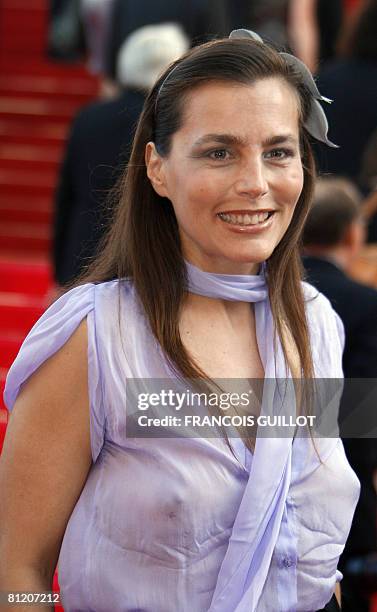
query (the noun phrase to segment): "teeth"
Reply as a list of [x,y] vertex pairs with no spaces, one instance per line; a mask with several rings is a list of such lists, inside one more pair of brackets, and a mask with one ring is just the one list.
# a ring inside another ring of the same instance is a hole
[[264,213],[250,214],[243,214],[245,215],[240,214],[234,215],[232,214],[220,213],[219,216],[222,220],[231,224],[244,225],[256,225],[265,222],[269,215],[268,211]]

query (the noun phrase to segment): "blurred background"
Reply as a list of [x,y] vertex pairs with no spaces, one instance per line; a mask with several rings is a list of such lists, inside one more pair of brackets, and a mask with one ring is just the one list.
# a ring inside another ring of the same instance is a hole
[[[324,108],[330,123],[329,138],[341,148],[332,150],[314,144],[319,174],[314,203],[305,232],[302,253],[307,279],[327,295],[343,320],[346,332],[344,367],[346,377],[377,378],[377,0],[0,0],[0,451],[6,428],[7,412],[1,398],[7,371],[28,331],[45,310],[87,267],[111,218],[116,196],[114,186],[126,167],[135,127],[147,91],[164,68],[191,46],[221,36],[238,27],[252,28],[280,50],[287,49],[301,58],[315,74],[321,93],[335,101]],[[347,455],[362,484],[362,493],[350,537],[341,561],[343,610],[377,612],[377,460],[376,439],[344,440]]]

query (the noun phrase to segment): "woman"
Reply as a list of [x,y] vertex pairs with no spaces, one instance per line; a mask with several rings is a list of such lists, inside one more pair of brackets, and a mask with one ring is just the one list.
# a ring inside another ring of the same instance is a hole
[[[306,68],[289,55],[277,53],[248,31],[239,30],[229,38],[193,48],[162,75],[148,97],[139,122],[120,206],[102,253],[85,280],[53,304],[31,332],[9,374],[5,394],[9,410],[16,404],[5,442],[1,470],[2,557],[10,560],[1,571],[1,589],[48,589],[58,557],[60,582],[65,610],[127,610],[201,612],[320,610],[329,602],[338,609],[332,593],[341,576],[335,568],[347,537],[359,492],[359,483],[347,462],[339,438],[317,439],[284,437],[247,439],[223,437],[148,439],[126,436],[126,390],[133,379],[205,379],[266,379],[341,377],[342,327],[327,300],[301,281],[297,245],[310,203],[313,180],[313,164],[307,132],[327,142],[327,126],[318,102],[319,94]],[[281,397],[265,389],[260,413],[281,411]]]

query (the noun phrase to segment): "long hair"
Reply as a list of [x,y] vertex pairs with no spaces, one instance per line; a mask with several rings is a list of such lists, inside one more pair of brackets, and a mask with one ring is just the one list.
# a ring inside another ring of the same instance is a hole
[[303,127],[310,105],[310,98],[300,78],[276,51],[268,46],[249,39],[219,39],[191,49],[162,74],[147,98],[139,120],[129,164],[121,183],[119,201],[112,224],[99,250],[100,254],[78,282],[99,282],[127,277],[132,280],[153,333],[176,372],[188,379],[209,379],[184,347],[179,330],[180,311],[186,294],[186,271],[175,214],[170,201],[156,194],[147,176],[145,161],[145,146],[153,140],[160,155],[169,156],[172,136],[181,127],[186,95],[195,88],[211,81],[251,85],[260,79],[271,77],[283,78],[296,93],[299,106],[302,162],[304,173],[304,184],[290,224],[284,236],[266,263],[269,295],[274,324],[282,346],[286,364],[289,366],[292,340],[299,360],[299,376],[310,379],[314,374],[301,280],[302,274],[299,252],[299,241],[310,206],[314,180],[314,163],[307,135]]

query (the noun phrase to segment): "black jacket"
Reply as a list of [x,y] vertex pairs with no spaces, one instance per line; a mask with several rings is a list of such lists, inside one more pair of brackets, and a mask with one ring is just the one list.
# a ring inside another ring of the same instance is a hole
[[304,257],[304,264],[307,275],[307,280],[321,291],[330,301],[333,307],[342,320],[345,328],[346,340],[343,361],[344,376],[351,378],[377,378],[377,291],[353,280],[334,264],[327,260],[315,257]]
[[[308,281],[317,288],[328,298],[343,321],[346,339],[343,360],[344,375],[349,378],[377,378],[377,291],[351,279],[333,263],[327,260],[315,257],[307,257],[303,259]],[[361,482],[361,491],[351,530],[340,565],[342,569],[348,557],[377,551],[377,534],[376,529],[377,499],[372,480],[373,471],[377,469],[377,440],[373,438],[347,438],[343,441],[348,460]],[[348,399],[344,397],[340,408],[340,421],[350,411]]]
[[334,104],[323,104],[323,108],[328,119],[330,140],[339,145],[340,149],[331,149],[323,145],[315,145],[320,171],[343,175],[358,183],[362,164],[362,159],[365,148],[373,131],[377,128],[377,62],[371,62],[354,59],[342,59],[325,64],[319,72],[317,81],[320,92],[324,95],[334,100]]
[[127,163],[135,128],[144,100],[143,94],[129,89],[115,100],[103,102],[96,102],[82,109],[73,122],[64,160],[61,169],[58,187],[56,194],[53,251],[53,259],[56,283],[61,284],[71,281],[84,267],[95,253],[100,239],[107,225],[107,221],[111,214],[111,206],[107,200],[109,192]]

